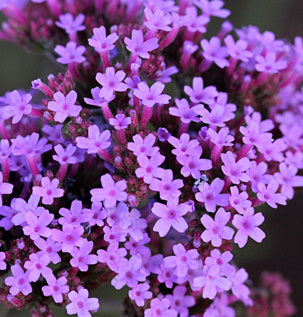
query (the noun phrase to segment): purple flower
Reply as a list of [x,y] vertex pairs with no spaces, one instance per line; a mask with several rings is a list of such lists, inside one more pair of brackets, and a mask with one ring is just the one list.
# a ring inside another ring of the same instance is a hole
[[281,193],[287,197],[287,198],[292,199],[294,195],[294,192],[293,187],[302,187],[303,185],[303,176],[300,176],[296,175],[298,171],[297,167],[292,166],[288,166],[284,163],[279,164],[279,172],[275,173],[274,176],[275,178],[282,187],[281,188]]
[[254,240],[259,243],[265,238],[265,234],[258,226],[264,222],[264,218],[261,212],[254,214],[254,209],[251,207],[246,209],[244,215],[235,215],[233,219],[232,223],[238,230],[234,238],[234,242],[238,244],[241,249],[246,243],[249,236]]
[[210,268],[209,272],[215,276],[219,276],[220,274],[226,276],[230,277],[229,276],[234,273],[235,269],[233,265],[229,264],[233,257],[232,253],[228,251],[223,252],[222,254],[218,249],[215,249],[210,252],[210,256],[205,259],[205,266],[207,266]]
[[74,32],[85,30],[85,26],[81,24],[83,23],[85,19],[85,15],[83,14],[79,14],[74,18],[72,14],[71,13],[67,13],[59,16],[59,21],[55,22],[57,23],[55,24],[66,31],[66,33],[71,34],[76,33]]
[[170,31],[171,27],[167,25],[171,24],[172,20],[171,15],[167,14],[161,10],[155,10],[153,13],[149,7],[145,7],[144,12],[146,20],[143,24],[152,30],[157,30]]
[[225,9],[221,8],[225,5],[224,1],[217,0],[207,1],[202,0],[198,0],[194,2],[202,11],[204,15],[209,16],[207,17],[213,16],[221,18],[225,18],[229,16],[230,15],[230,11],[227,9]]
[[202,275],[200,276],[195,277],[193,281],[193,285],[195,290],[201,290],[203,287],[202,297],[211,299],[211,300],[215,298],[217,293],[225,290],[226,291],[230,289],[231,283],[228,279],[220,274],[220,269],[218,268],[214,270],[212,266],[204,265]]
[[11,294],[15,296],[16,295],[20,292],[25,296],[31,293],[32,292],[32,288],[30,284],[29,277],[30,272],[28,271],[24,272],[20,265],[16,264],[11,267],[11,269],[13,276],[8,276],[10,277],[5,278],[5,284],[9,286],[11,286],[9,291],[10,293]]
[[185,156],[185,155],[177,157],[178,162],[182,165],[181,172],[181,173],[184,177],[188,177],[190,174],[194,179],[199,179],[201,175],[201,171],[210,170],[212,167],[212,161],[208,159],[200,158],[202,154],[202,147],[198,146],[188,155],[190,156]]
[[[190,135],[186,133],[183,133],[180,137],[179,139],[173,136],[169,136],[168,142],[174,146],[175,148],[172,152],[173,154],[177,156],[177,160],[179,163],[179,158],[186,155],[190,155],[190,153],[194,153],[199,147],[200,149],[199,142],[199,141],[195,139],[194,140],[190,140]],[[202,150],[197,150],[200,151],[200,155],[202,154]]]
[[224,181],[219,178],[217,178],[213,180],[211,184],[209,184],[205,182],[198,187],[199,191],[199,192],[195,194],[197,201],[202,202],[204,203],[205,207],[206,210],[210,212],[215,212],[216,208],[216,206],[227,206],[228,204],[230,195],[228,194],[220,194],[224,186]]
[[149,88],[146,82],[141,82],[138,84],[138,88],[134,88],[134,95],[140,99],[142,100],[143,105],[147,106],[148,107],[152,107],[157,103],[161,105],[166,104],[168,104],[171,98],[170,96],[166,94],[162,94],[163,91],[165,87],[164,83],[156,82]]
[[155,152],[159,151],[159,147],[155,147],[153,146],[156,140],[156,137],[151,133],[150,133],[143,139],[141,135],[137,134],[133,136],[133,141],[135,142],[128,142],[127,148],[133,152],[135,156],[139,156],[140,154],[144,154],[149,157],[153,155]]
[[150,56],[149,52],[159,47],[158,40],[157,38],[154,38],[144,41],[143,33],[142,30],[132,30],[132,33],[131,38],[125,37],[124,40],[127,50],[133,53],[135,57],[140,56],[138,57],[145,58],[149,58]]
[[212,37],[209,41],[205,39],[202,39],[201,44],[203,51],[203,55],[205,59],[216,64],[221,68],[224,68],[230,65],[226,57],[228,56],[228,52],[226,47],[221,47],[220,39],[217,37]]
[[277,208],[277,203],[282,205],[286,205],[286,196],[280,193],[276,193],[279,187],[279,183],[274,179],[271,179],[267,186],[264,184],[260,182],[258,185],[258,191],[257,195],[258,199],[265,202],[270,206],[273,208]]
[[180,317],[187,317],[189,316],[188,307],[191,307],[195,305],[195,299],[193,296],[185,295],[187,291],[186,287],[179,285],[181,286],[176,286],[173,291],[173,295],[166,295],[166,298],[169,299],[171,308],[176,310],[179,314]]
[[232,36],[230,35],[228,35],[224,40],[225,43],[228,50],[229,55],[234,58],[240,60],[244,62],[246,62],[251,58],[253,57],[253,53],[248,50],[247,49],[248,44],[246,40],[240,39],[236,42],[234,40]]
[[82,108],[81,106],[75,104],[77,99],[77,95],[76,91],[72,90],[65,96],[62,92],[58,91],[53,95],[53,97],[54,101],[49,101],[47,107],[50,110],[55,112],[55,116],[54,117],[55,121],[57,121],[61,123],[63,123],[68,116],[75,117],[79,115]]
[[196,106],[190,107],[188,101],[184,98],[180,100],[179,99],[175,99],[176,107],[170,107],[169,109],[169,113],[174,116],[180,117],[181,122],[186,123],[190,123],[191,121],[195,122],[199,122],[200,120],[197,116],[195,109],[199,109],[199,106]]
[[116,130],[119,130],[127,128],[128,125],[131,124],[131,118],[129,117],[125,117],[125,115],[123,114],[118,114],[114,117],[116,118],[110,118],[109,120],[109,124],[113,126]]
[[67,224],[62,227],[62,231],[57,229],[52,229],[52,234],[51,238],[55,241],[61,243],[62,247],[62,252],[66,252],[71,253],[72,251],[75,246],[81,246],[83,243],[83,238],[81,237],[84,231],[83,227],[81,226],[75,227]]
[[56,155],[53,155],[53,159],[56,161],[58,161],[60,165],[70,164],[74,164],[78,162],[77,157],[72,155],[76,153],[77,148],[71,144],[68,144],[65,150],[61,144],[57,144],[54,148]]
[[249,199],[248,201],[247,198],[250,196],[247,194],[248,193],[244,191],[240,193],[238,187],[236,186],[231,186],[230,189],[231,195],[229,199],[230,205],[238,212],[242,214],[244,213],[246,208],[250,207],[252,203]]
[[124,262],[119,265],[118,275],[112,279],[111,283],[116,289],[120,289],[125,285],[126,285],[131,288],[137,285],[139,280],[140,281],[145,281],[145,275],[140,272],[140,268],[142,262],[140,258],[136,256],[132,256],[127,262],[127,263]]
[[114,92],[117,91],[122,92],[127,90],[127,88],[128,88],[126,84],[122,82],[126,75],[124,71],[120,70],[115,73],[115,71],[114,67],[107,67],[105,71],[105,74],[99,73],[97,73],[96,78],[97,82],[102,85],[102,87],[99,93],[99,97],[103,97],[108,102],[112,100],[114,96]]
[[56,242],[50,237],[46,240],[39,238],[35,239],[34,244],[42,251],[40,251],[36,254],[40,257],[47,255],[52,263],[56,264],[60,262],[61,260],[61,258],[58,253],[62,248],[61,249],[61,244]]
[[207,132],[211,142],[218,146],[232,146],[233,144],[234,138],[233,136],[229,134],[229,130],[228,127],[223,127],[225,128],[222,128],[217,132],[211,128],[208,129]]
[[144,306],[146,298],[147,299],[151,299],[152,297],[152,292],[148,291],[149,287],[150,287],[148,283],[142,283],[144,284],[139,284],[134,287],[128,292],[130,299],[134,300],[135,301],[137,306]]
[[221,168],[224,174],[229,177],[231,182],[235,184],[239,184],[241,180],[243,182],[247,182],[249,181],[249,177],[245,172],[250,166],[250,162],[248,158],[244,157],[245,158],[242,158],[236,162],[234,154],[232,152],[228,151],[227,153],[222,153],[221,156],[222,161],[224,164]]
[[80,225],[82,223],[87,222],[88,218],[87,214],[86,214],[82,208],[82,202],[78,200],[73,200],[71,204],[70,210],[65,208],[60,208],[59,213],[62,217],[60,217],[58,221],[61,225],[68,224],[76,227]]
[[5,252],[0,252],[0,271],[2,270],[6,270],[7,266],[6,262],[4,261],[6,257]]
[[178,244],[173,246],[173,249],[175,256],[169,256],[165,258],[164,259],[164,263],[165,267],[172,269],[175,268],[176,270],[176,275],[179,277],[184,277],[188,274],[188,269],[195,269],[199,267],[199,259],[198,261],[199,254],[197,250],[195,249],[191,249],[187,251],[181,243]]
[[189,86],[184,86],[184,92],[189,96],[191,101],[197,104],[199,103],[203,103],[210,104],[214,102],[215,97],[219,96],[218,95],[217,87],[213,86],[209,86],[204,88],[203,78],[201,77],[194,77],[193,79],[192,88]]
[[142,154],[141,154],[137,157],[137,161],[140,167],[136,169],[135,173],[137,177],[142,178],[146,184],[151,184],[155,176],[156,177],[161,178],[163,175],[163,168],[159,167],[164,161],[165,160],[165,156],[161,155],[160,152],[156,152],[151,156],[150,160],[146,155]]
[[54,200],[54,198],[62,197],[64,193],[64,189],[58,188],[59,183],[59,179],[55,178],[51,180],[47,177],[43,177],[41,180],[41,186],[33,186],[32,191],[33,189],[33,194],[42,197],[42,203],[45,204],[49,205],[53,204]]
[[77,291],[79,292],[73,291],[69,292],[68,295],[70,302],[71,303],[66,306],[67,313],[70,315],[74,314],[78,314],[78,317],[91,317],[91,315],[88,311],[97,311],[99,308],[98,298],[88,298],[89,293],[88,293],[87,289],[83,288]]
[[119,248],[119,245],[117,241],[112,241],[109,245],[106,251],[105,250],[99,249],[97,252],[98,257],[98,261],[102,263],[106,263],[111,270],[117,273],[118,273],[119,269],[119,266],[123,265],[127,265],[127,259],[124,257],[128,254],[125,248]]
[[188,204],[185,203],[179,204],[177,199],[171,199],[167,201],[167,205],[162,204],[157,202],[155,202],[151,210],[153,214],[161,218],[154,224],[153,231],[159,232],[160,237],[164,237],[167,234],[171,227],[172,227],[179,232],[184,232],[188,227],[188,223],[184,220],[183,216],[189,212]]
[[198,15],[197,10],[197,8],[193,6],[189,6],[188,8],[187,6],[185,13],[186,13],[182,18],[182,23],[187,27],[188,31],[192,32],[193,33],[197,32],[204,33],[206,32],[206,26],[209,21],[210,21],[209,17],[208,17],[204,15]]
[[121,180],[115,183],[111,175],[110,174],[106,174],[101,176],[101,184],[104,188],[95,188],[90,191],[90,192],[92,196],[91,201],[94,202],[103,201],[105,209],[106,208],[114,208],[116,205],[117,201],[125,201],[127,198],[127,194],[124,190],[127,188],[127,184],[125,180]]
[[52,276],[52,272],[51,268],[47,267],[50,261],[50,258],[46,255],[40,257],[36,254],[38,253],[33,253],[29,255],[29,260],[25,262],[24,267],[28,270],[29,274],[29,280],[30,282],[34,282],[38,281],[41,273],[44,278],[51,276]]
[[170,170],[164,170],[162,175],[161,180],[154,178],[151,183],[149,187],[151,190],[159,192],[161,200],[167,200],[167,201],[172,198],[177,198],[181,195],[181,191],[179,189],[183,187],[183,183],[182,179],[179,179],[173,180],[173,171],[169,169]]
[[144,313],[144,317],[176,317],[178,316],[178,312],[174,309],[170,309],[170,301],[166,298],[163,299],[155,298],[153,299],[152,299],[150,304],[151,306],[150,308],[146,309]]
[[110,51],[114,49],[116,47],[112,44],[114,43],[118,40],[119,36],[114,32],[107,36],[106,35],[106,30],[104,26],[100,26],[99,28],[94,28],[93,30],[93,34],[94,34],[92,38],[88,39],[89,45],[95,48],[96,51],[100,53],[106,51]]
[[17,123],[22,119],[23,115],[27,115],[31,113],[32,109],[32,105],[28,102],[30,102],[32,98],[31,94],[20,94],[17,90],[13,90],[15,91],[8,93],[7,100],[8,106],[3,107],[3,118],[6,119],[13,117],[12,122],[13,124]]
[[58,62],[62,64],[78,63],[82,63],[87,59],[82,55],[85,51],[87,49],[83,46],[80,46],[78,48],[76,43],[72,41],[71,41],[67,43],[66,47],[59,45],[56,46],[54,51],[60,56],[57,60]]
[[[228,317],[234,317],[236,316],[234,308],[229,306],[229,297],[226,293],[222,293],[220,297],[216,297],[209,307],[205,310],[203,317],[223,317],[221,316]],[[216,1],[211,1],[214,2],[218,2]]]
[[278,60],[274,51],[270,51],[266,53],[265,58],[261,55],[256,56],[255,58],[257,63],[256,63],[255,67],[257,71],[261,72],[270,73],[272,74],[277,73],[281,70],[287,68],[287,61],[283,60]]
[[12,144],[11,149],[12,154],[16,156],[21,155],[30,156],[38,154],[41,154],[48,151],[52,149],[52,146],[49,144],[45,144],[49,141],[45,138],[41,138],[39,141],[39,134],[35,132],[32,133],[32,134],[25,137],[18,135],[15,139],[11,139]]
[[249,176],[251,184],[251,188],[256,194],[258,191],[258,184],[261,182],[265,184],[267,184],[269,181],[271,177],[271,176],[266,174],[268,167],[266,163],[264,162],[262,162],[258,164],[254,161],[251,161],[251,165],[249,169],[245,173]]
[[48,210],[46,210],[41,213],[39,217],[36,216],[32,211],[28,211],[25,215],[24,217],[28,225],[23,226],[23,231],[25,235],[29,235],[30,237],[33,241],[41,237],[41,236],[45,237],[49,237],[52,233],[51,229],[47,227],[53,220],[55,215],[51,214],[50,214]]
[[98,153],[98,152],[107,148],[111,145],[111,134],[109,130],[106,130],[101,133],[97,125],[93,125],[88,128],[88,137],[76,137],[76,146],[82,149],[87,149],[87,153],[89,154],[94,153]]
[[52,296],[54,300],[55,303],[62,303],[63,301],[63,295],[61,294],[65,294],[69,292],[69,287],[70,286],[66,285],[67,281],[66,277],[63,276],[57,279],[52,275],[46,278],[48,285],[42,287],[42,291],[44,296]]
[[3,180],[3,175],[1,171],[0,172],[0,208],[2,205],[2,195],[5,194],[11,194],[13,190],[13,185],[9,183],[4,183]]
[[229,278],[232,284],[231,286],[231,290],[233,294],[234,295],[241,300],[245,304],[250,306],[254,303],[253,302],[249,296],[250,292],[249,288],[243,283],[248,279],[248,275],[246,271],[242,268],[234,272]]
[[230,219],[231,214],[229,212],[225,212],[224,208],[219,208],[215,215],[215,219],[211,218],[208,214],[204,214],[201,219],[201,222],[206,229],[202,232],[201,239],[205,242],[211,241],[211,244],[215,247],[219,247],[222,243],[222,239],[231,240],[234,233],[234,230],[230,228],[226,225]]
[[103,220],[107,217],[107,213],[105,209],[101,207],[103,207],[101,202],[96,202],[92,203],[91,209],[88,209],[84,208],[83,211],[86,216],[86,220],[89,224],[90,226],[94,226],[96,225],[100,227],[104,225],[104,221]]
[[93,247],[93,241],[86,241],[84,240],[82,245],[78,248],[75,247],[71,252],[72,258],[70,261],[71,266],[79,268],[80,271],[84,272],[88,270],[88,265],[92,265],[97,263],[97,255],[91,254],[89,253],[92,251]]

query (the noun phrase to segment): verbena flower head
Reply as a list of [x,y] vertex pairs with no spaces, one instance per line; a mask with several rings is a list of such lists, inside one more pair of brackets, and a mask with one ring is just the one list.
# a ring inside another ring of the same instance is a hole
[[[11,307],[30,309],[33,316],[52,316],[52,303],[66,308],[67,314],[88,317],[99,309],[99,300],[91,295],[91,290],[100,284],[110,285],[116,289],[128,288],[128,299],[124,301],[124,313],[128,316],[164,317],[263,316],[289,316],[295,311],[289,300],[289,288],[279,276],[263,275],[261,289],[256,289],[245,270],[237,265],[233,249],[245,247],[249,238],[260,244],[267,234],[263,228],[265,204],[273,208],[287,203],[303,185],[301,171],[303,167],[302,88],[303,39],[297,36],[294,44],[276,39],[274,34],[251,26],[234,31],[231,23],[225,20],[230,13],[221,0],[73,1],[14,0],[1,2],[0,7],[7,19],[0,32],[0,38],[31,48],[38,47],[60,65],[61,73],[50,74],[45,82],[39,78],[32,82],[32,89],[39,94],[14,90],[0,97],[0,218],[1,240],[0,250],[1,300]],[[208,24],[217,18],[224,19],[218,33],[208,33]]]

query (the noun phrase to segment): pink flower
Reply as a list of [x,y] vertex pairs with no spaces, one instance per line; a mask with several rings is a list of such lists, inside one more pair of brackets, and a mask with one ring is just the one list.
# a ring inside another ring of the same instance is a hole
[[156,137],[151,133],[150,133],[143,139],[141,135],[137,134],[133,136],[133,141],[135,142],[128,142],[127,148],[133,152],[135,156],[139,156],[140,154],[144,154],[149,157],[153,155],[153,153],[158,151],[160,147],[155,147],[153,146],[156,140]]
[[58,279],[55,278],[54,275],[52,275],[46,278],[48,285],[42,287],[42,291],[44,296],[52,296],[56,304],[57,303],[62,303],[63,301],[63,295],[61,294],[65,294],[69,291],[69,287],[70,286],[66,285],[67,281],[66,277],[63,276]]
[[85,15],[83,14],[79,14],[74,18],[72,14],[71,13],[67,13],[59,16],[59,21],[55,22],[57,23],[55,24],[66,31],[66,33],[71,34],[76,33],[74,32],[85,30],[85,26],[81,24],[83,23],[85,19]]
[[132,288],[133,287],[137,285],[139,281],[145,281],[146,278],[145,275],[140,272],[140,269],[142,262],[140,258],[136,256],[132,256],[127,262],[120,263],[118,273],[118,275],[112,279],[111,283],[116,289],[120,289],[125,285]]
[[161,218],[155,224],[153,228],[154,231],[159,232],[160,237],[164,237],[167,234],[171,227],[172,227],[179,232],[183,232],[189,227],[183,216],[189,212],[188,204],[184,203],[178,205],[178,200],[174,199],[167,200],[167,205],[162,204],[157,202],[155,202],[151,210],[155,215]]
[[217,67],[224,68],[230,65],[226,57],[229,55],[226,47],[222,47],[220,41],[221,40],[217,37],[212,37],[209,42],[207,39],[202,39],[201,44],[203,51],[203,55],[206,60],[213,62],[219,66]]
[[127,194],[124,190],[127,188],[127,184],[125,180],[121,180],[115,183],[111,175],[110,174],[106,174],[101,176],[101,184],[104,188],[95,188],[90,191],[90,192],[92,196],[91,201],[94,202],[103,201],[105,209],[106,208],[114,208],[116,205],[117,201],[125,201],[127,198]]
[[89,253],[92,251],[93,247],[93,241],[86,241],[84,240],[82,245],[77,248],[75,247],[71,252],[72,258],[70,261],[71,266],[79,268],[80,271],[84,272],[88,270],[88,265],[92,265],[97,263],[97,255],[91,254]]
[[66,47],[59,45],[56,46],[54,51],[60,56],[57,60],[58,62],[62,64],[78,63],[82,63],[87,59],[81,55],[85,52],[86,48],[82,46],[77,47],[76,43],[72,41],[71,41],[67,43]]
[[4,183],[3,180],[3,175],[1,171],[0,172],[0,208],[2,205],[2,195],[5,194],[11,194],[13,190],[13,185],[9,183]]
[[102,133],[100,133],[98,126],[94,125],[93,125],[88,128],[88,137],[81,137],[83,136],[76,137],[76,146],[82,149],[87,149],[88,154],[100,152],[98,151],[108,148],[111,144],[111,134],[109,130],[102,131]]
[[224,164],[221,168],[224,174],[229,177],[231,182],[235,184],[239,184],[241,180],[243,182],[247,182],[249,181],[249,177],[245,172],[250,166],[250,162],[248,158],[245,157],[240,159],[241,160],[236,161],[234,154],[230,151],[226,152],[228,153],[222,153],[221,156],[222,161]]
[[52,232],[50,228],[48,228],[48,226],[52,221],[54,219],[54,215],[50,214],[48,210],[46,210],[41,213],[39,217],[36,216],[32,211],[28,211],[25,215],[24,217],[27,223],[28,224],[23,227],[23,230],[25,235],[29,235],[30,237],[33,241],[41,237],[41,236],[46,237],[50,237],[50,236]]
[[59,180],[55,178],[51,180],[47,177],[43,177],[41,180],[41,186],[33,186],[33,194],[42,197],[42,203],[45,204],[49,205],[53,204],[54,200],[54,198],[62,197],[64,193],[64,189],[58,188],[59,182]]
[[25,296],[31,293],[32,292],[32,288],[30,284],[29,277],[30,272],[28,271],[24,272],[20,265],[16,264],[11,267],[11,269],[13,276],[8,276],[10,277],[5,278],[5,284],[9,286],[11,286],[9,291],[10,293],[11,294],[15,296],[16,295],[20,292]]
[[114,43],[118,40],[119,36],[114,32],[107,36],[106,35],[106,30],[104,26],[100,26],[102,27],[92,29],[94,34],[92,38],[88,39],[89,45],[95,48],[96,51],[100,53],[105,51],[109,51],[115,48],[114,47],[113,43]]
[[199,267],[199,259],[198,261],[199,254],[197,250],[195,249],[191,249],[187,251],[181,243],[178,244],[173,246],[173,249],[175,256],[169,256],[165,258],[164,259],[164,266],[171,269],[174,268],[176,269],[176,275],[179,277],[185,277],[187,274],[189,269],[195,269]]
[[254,240],[259,243],[265,238],[265,234],[258,226],[264,222],[264,218],[261,212],[254,214],[254,209],[251,207],[245,210],[244,215],[235,215],[232,223],[238,230],[234,238],[234,242],[238,244],[241,249],[246,243],[248,238],[249,236]]
[[279,187],[279,183],[274,179],[271,179],[267,186],[264,184],[260,182],[258,185],[258,191],[257,195],[258,199],[265,202],[270,206],[273,208],[277,208],[277,203],[282,205],[286,205],[286,196],[280,193],[276,193]]
[[17,90],[13,90],[15,91],[9,92],[7,97],[7,101],[9,105],[4,107],[3,110],[3,115],[4,119],[9,119],[7,118],[13,117],[12,121],[13,125],[17,123],[22,119],[23,115],[27,115],[31,113],[32,109],[32,105],[28,102],[30,102],[32,98],[31,94],[20,94]]
[[69,315],[76,314],[80,317],[91,317],[91,315],[88,311],[97,311],[99,308],[98,298],[88,298],[89,293],[88,293],[87,289],[82,288],[77,292],[75,291],[71,291],[68,295],[70,302],[66,307],[67,312]]
[[126,91],[128,87],[127,86],[126,84],[122,82],[126,75],[124,71],[120,70],[115,73],[115,71],[114,67],[107,67],[105,73],[106,74],[98,73],[97,72],[96,79],[98,83],[102,85],[102,87],[99,93],[99,96],[104,98],[106,101],[110,101],[113,99],[115,90],[116,91],[120,91],[118,92]]
[[144,284],[139,284],[134,287],[128,292],[130,299],[131,299],[136,302],[136,305],[140,307],[140,306],[144,306],[146,298],[147,299],[151,299],[152,297],[152,292],[148,291],[149,287],[150,287],[148,283],[142,283]]
[[189,96],[191,101],[196,104],[201,103],[212,104],[217,96],[218,96],[218,92],[216,87],[214,86],[209,86],[204,88],[203,78],[201,77],[194,77],[193,80],[192,84],[193,88],[189,86],[184,86],[184,92]]
[[54,160],[60,162],[58,163],[62,165],[67,164],[74,164],[78,162],[77,157],[72,155],[76,154],[75,153],[77,149],[78,148],[72,145],[73,144],[68,144],[65,150],[61,144],[59,144],[54,147],[56,154],[57,155],[53,155],[53,158]]
[[131,118],[129,117],[125,117],[125,115],[123,114],[118,114],[114,117],[116,118],[110,118],[109,120],[109,124],[113,126],[116,130],[119,130],[127,128],[128,125],[131,124]]
[[58,91],[53,95],[54,101],[49,101],[47,107],[50,110],[54,111],[55,113],[54,119],[62,124],[68,116],[74,117],[78,116],[82,108],[81,106],[75,104],[77,99],[77,95],[76,91],[72,90],[65,96],[62,92]]
[[142,178],[146,184],[151,184],[152,180],[153,181],[154,177],[162,177],[164,169],[158,166],[164,162],[165,156],[161,155],[160,152],[156,152],[151,156],[150,160],[145,154],[140,154],[137,158],[140,167],[136,169],[135,173],[137,177]]
[[52,276],[52,269],[46,266],[50,263],[50,258],[46,255],[40,257],[36,254],[38,253],[31,253],[29,257],[29,261],[25,261],[24,268],[28,269],[29,275],[29,281],[34,282],[38,281],[39,278],[41,274],[45,278]]
[[149,88],[146,82],[141,82],[138,84],[138,88],[134,88],[134,95],[140,99],[142,100],[143,105],[150,107],[152,107],[157,103],[162,105],[164,104],[168,104],[171,98],[170,96],[166,94],[162,94],[163,91],[165,87],[164,83],[156,82]]
[[132,33],[131,38],[125,37],[124,41],[126,45],[127,50],[128,50],[133,53],[136,57],[138,56],[142,58],[149,58],[150,56],[149,52],[159,47],[158,40],[157,38],[154,38],[144,41],[143,34],[142,30],[132,30]]
[[161,299],[157,298],[155,298],[151,300],[151,307],[145,310],[144,315],[146,317],[176,317],[178,316],[178,312],[174,309],[170,309],[170,301],[166,298]]
[[171,308],[176,310],[179,314],[180,317],[187,317],[189,316],[188,307],[191,307],[195,305],[195,300],[194,296],[186,295],[187,289],[185,286],[180,285],[175,287],[173,291],[173,295],[166,295],[166,298],[169,299]]
[[215,247],[219,247],[222,243],[222,239],[231,240],[234,233],[234,230],[227,226],[226,225],[230,219],[230,212],[225,212],[224,208],[219,208],[215,215],[215,219],[211,218],[208,214],[204,214],[201,219],[201,222],[206,229],[202,232],[201,239],[205,242],[211,241],[211,244]]
[[229,201],[229,194],[220,194],[224,186],[224,181],[218,178],[217,178],[213,180],[211,184],[209,184],[205,182],[198,187],[199,191],[199,192],[195,194],[197,201],[202,202],[204,203],[205,207],[206,210],[210,212],[215,212],[216,206],[227,206]]
[[167,200],[167,201],[172,198],[177,198],[181,195],[181,191],[179,189],[183,187],[183,180],[181,179],[177,179],[173,180],[173,171],[169,169],[170,170],[164,170],[162,175],[161,180],[154,178],[149,186],[151,190],[159,192],[161,200]]

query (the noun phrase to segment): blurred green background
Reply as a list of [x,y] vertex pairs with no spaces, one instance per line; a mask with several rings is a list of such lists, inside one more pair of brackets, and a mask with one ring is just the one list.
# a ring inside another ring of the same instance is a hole
[[[303,232],[302,228],[303,220],[303,193],[298,193],[295,199],[289,202],[288,206],[265,212],[266,220],[262,227],[268,236],[260,246],[252,241],[242,250],[237,250],[235,257],[238,265],[246,268],[250,274],[250,278],[256,282],[262,270],[279,271],[291,282],[293,290],[293,299],[299,310],[295,316],[298,317],[303,315],[303,303],[302,299],[303,291]],[[268,30],[273,31],[277,38],[284,38],[293,41],[294,36],[303,34],[303,22],[302,18],[303,0],[228,0],[225,7],[232,10],[229,20],[238,28],[245,25],[256,25],[263,31]],[[0,42],[0,95],[3,95],[6,91],[23,88],[30,89],[32,79],[41,78],[46,81],[48,73],[58,73],[58,68],[44,56],[31,54],[12,44]],[[99,297],[102,309],[95,316],[109,317],[120,316],[122,307],[121,302],[126,291],[116,292],[109,287],[103,287],[93,294]],[[14,310],[9,311],[4,307],[0,306],[0,317],[15,317],[20,316],[25,317],[30,316],[23,311],[18,312]],[[55,316],[68,316],[60,309]]]

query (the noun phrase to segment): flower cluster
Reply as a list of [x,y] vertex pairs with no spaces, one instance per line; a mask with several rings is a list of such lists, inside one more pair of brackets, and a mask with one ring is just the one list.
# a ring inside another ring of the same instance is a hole
[[[18,308],[32,307],[33,316],[53,316],[48,305],[53,303],[66,307],[67,314],[87,317],[100,308],[99,299],[90,297],[89,291],[100,284],[110,282],[115,289],[128,288],[129,300],[124,303],[128,316],[165,317],[223,316],[234,317],[244,306],[250,314],[258,314],[259,300],[247,285],[248,274],[233,261],[233,248],[244,248],[249,238],[260,244],[267,234],[260,227],[265,220],[262,211],[268,206],[275,208],[293,198],[295,188],[303,186],[303,176],[298,175],[303,166],[303,92],[300,88],[303,82],[303,39],[298,37],[293,44],[275,38],[271,32],[262,32],[251,26],[234,30],[230,22],[224,21],[217,35],[207,39],[207,27],[212,18],[226,19],[230,13],[221,0],[156,0],[70,1],[17,0],[5,2],[1,7],[8,20],[0,32],[0,38],[32,49],[39,46],[65,68],[64,74],[50,75],[46,84],[40,79],[33,80],[30,94],[17,89],[0,98],[0,164],[0,232],[1,240],[0,263],[1,283],[0,300]],[[290,316],[294,310],[281,286],[278,295],[280,316]],[[264,287],[273,290],[278,282],[267,277]],[[38,90],[40,97],[32,98]],[[272,316],[273,307],[266,316]]]

